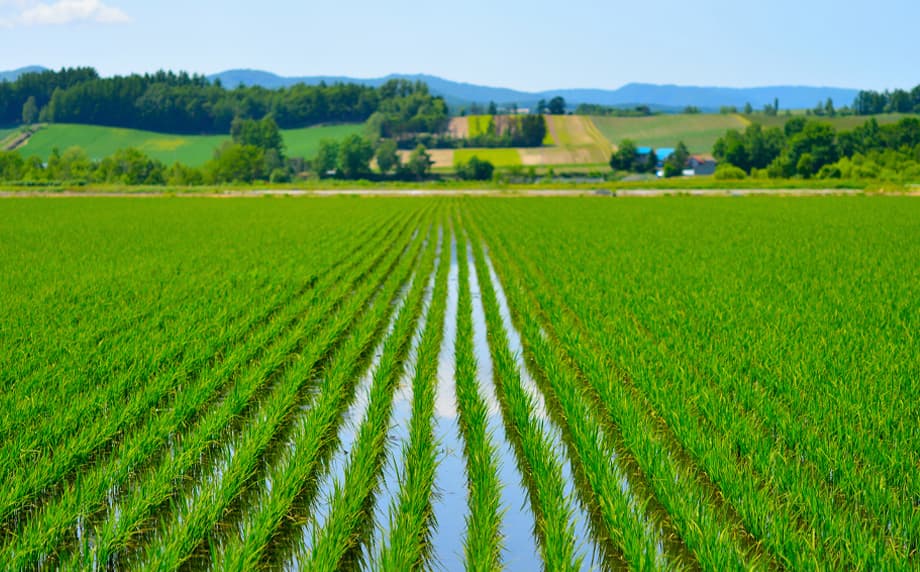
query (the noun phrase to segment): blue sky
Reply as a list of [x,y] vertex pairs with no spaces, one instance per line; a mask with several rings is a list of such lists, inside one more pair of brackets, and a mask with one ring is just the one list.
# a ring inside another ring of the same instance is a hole
[[920,66],[917,62],[917,24],[920,20],[920,3],[915,0],[875,0],[871,3],[824,0],[772,0],[766,3],[713,0],[643,2],[615,0],[426,2],[419,0],[329,0],[325,1],[261,0],[0,0],[0,71],[35,64],[52,67],[90,65],[107,74],[176,69],[207,73],[242,67],[263,69],[285,75],[340,75],[374,77],[391,73],[428,73],[460,81],[530,90],[576,87],[615,88],[630,82],[672,83],[686,85],[750,86],[786,84],[884,89],[920,84]]

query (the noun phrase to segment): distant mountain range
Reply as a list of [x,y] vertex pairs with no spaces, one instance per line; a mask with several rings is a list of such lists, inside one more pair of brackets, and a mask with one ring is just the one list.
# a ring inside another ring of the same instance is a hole
[[[444,97],[450,106],[457,108],[473,103],[486,104],[493,101],[499,105],[517,104],[521,108],[533,107],[541,99],[548,100],[556,96],[563,96],[571,107],[581,103],[627,107],[641,104],[648,105],[658,111],[676,111],[688,106],[695,106],[707,111],[714,111],[723,106],[735,106],[741,109],[747,102],[757,109],[778,99],[782,109],[810,108],[830,98],[839,106],[852,104],[859,90],[829,87],[777,86],[746,88],[705,87],[631,83],[614,90],[592,89],[562,89],[537,92],[529,92],[450,81],[436,76],[424,75],[394,74],[379,78],[364,79],[338,76],[285,77],[261,70],[238,69],[225,71],[208,77],[213,80],[219,79],[225,87],[231,88],[241,85],[251,86],[255,85],[273,89],[302,83],[312,85],[322,82],[329,84],[339,82],[378,86],[391,79],[401,79],[426,82],[433,93]],[[39,66],[31,66],[17,70],[0,73],[0,80],[14,80],[23,73],[46,69]]]
[[14,81],[21,75],[25,73],[46,71],[44,70],[48,69],[41,66],[27,66],[19,69],[8,71],[0,71],[0,81]]
[[225,87],[257,85],[268,88],[280,88],[300,83],[309,84],[347,82],[378,86],[391,79],[419,80],[427,83],[434,94],[443,96],[452,105],[467,105],[473,102],[484,104],[493,101],[500,105],[516,104],[522,107],[531,107],[540,100],[562,95],[571,106],[583,103],[616,106],[627,106],[645,104],[663,110],[678,110],[690,105],[707,110],[717,110],[722,106],[736,106],[741,108],[748,102],[757,109],[772,103],[778,98],[781,108],[811,108],[831,97],[838,106],[852,104],[859,90],[829,87],[777,86],[746,88],[703,87],[631,83],[614,90],[590,89],[562,89],[537,92],[528,92],[450,81],[436,76],[395,74],[380,78],[364,79],[334,76],[285,77],[259,70],[229,70],[209,77],[220,80]]

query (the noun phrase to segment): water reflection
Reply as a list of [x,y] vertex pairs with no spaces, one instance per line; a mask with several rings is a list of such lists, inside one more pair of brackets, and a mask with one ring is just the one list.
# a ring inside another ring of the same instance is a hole
[[435,399],[435,437],[439,452],[437,469],[435,477],[435,497],[433,503],[434,518],[436,525],[432,533],[435,560],[444,570],[457,570],[463,567],[463,541],[468,504],[466,497],[465,466],[463,454],[463,445],[457,420],[457,407],[455,385],[455,359],[454,354],[459,288],[459,269],[456,238],[452,237],[450,248],[450,263],[442,345],[440,350],[438,367],[437,388]]
[[400,484],[405,474],[405,461],[404,448],[409,446],[412,409],[414,392],[413,383],[416,373],[418,358],[418,349],[427,324],[428,312],[430,308],[438,269],[441,263],[443,246],[443,229],[439,227],[439,232],[434,267],[428,279],[423,295],[422,309],[413,334],[407,359],[394,398],[386,457],[388,461],[384,464],[383,474],[373,513],[377,523],[369,545],[362,548],[365,562],[373,562],[383,546],[384,537],[388,534],[392,520],[386,514],[392,515],[393,504],[398,500]]
[[513,324],[505,292],[493,266],[487,247],[484,246],[484,255],[491,283],[495,292],[503,325],[508,336],[509,348],[514,356],[520,373],[522,385],[531,398],[535,408],[534,415],[543,421],[543,426],[551,441],[553,454],[562,461],[562,474],[566,496],[573,499],[573,513],[575,538],[580,541],[576,554],[582,556],[582,570],[590,570],[600,568],[600,552],[590,533],[589,517],[586,508],[582,503],[575,488],[575,477],[572,466],[564,452],[564,447],[561,430],[548,416],[544,397],[534,380],[523,357],[523,347],[520,333]]
[[480,393],[490,413],[487,430],[495,440],[499,457],[499,480],[503,484],[501,499],[504,515],[502,531],[504,538],[505,551],[503,555],[503,561],[507,568],[515,570],[540,570],[543,566],[534,534],[535,522],[525,490],[523,479],[518,470],[511,444],[505,434],[493,380],[493,365],[489,351],[484,309],[482,303],[482,295],[470,245],[467,243],[467,259],[470,270],[469,276],[473,310],[473,337]]
[[358,382],[353,400],[344,416],[339,435],[339,445],[320,481],[311,512],[309,521],[301,527],[301,542],[284,566],[285,570],[301,570],[301,560],[312,551],[314,537],[326,525],[335,488],[342,485],[347,461],[354,444],[360,424],[367,412],[372,381],[382,357],[384,345],[394,329],[397,317],[402,309],[409,291],[416,277],[414,275],[400,290],[385,333],[374,348],[370,364]]

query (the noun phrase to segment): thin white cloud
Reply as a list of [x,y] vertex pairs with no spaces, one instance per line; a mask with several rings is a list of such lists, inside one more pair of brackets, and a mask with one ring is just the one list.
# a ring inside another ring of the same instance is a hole
[[0,5],[11,4],[17,7],[16,13],[13,17],[0,18],[0,27],[10,27],[18,25],[30,26],[47,25],[59,25],[77,22],[91,22],[107,24],[114,24],[131,22],[130,16],[122,10],[104,3],[100,0],[59,0],[49,3],[26,0],[0,0]]

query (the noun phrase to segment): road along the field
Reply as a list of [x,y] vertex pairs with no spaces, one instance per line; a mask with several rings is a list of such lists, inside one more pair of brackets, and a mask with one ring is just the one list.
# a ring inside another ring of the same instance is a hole
[[920,204],[908,197],[769,197],[639,200],[457,197],[392,200],[334,197],[324,200],[207,201],[133,201],[114,198],[4,201],[0,204],[0,388],[0,559],[8,569],[404,570],[408,569],[581,570],[915,569],[920,563],[918,389],[919,360]]

